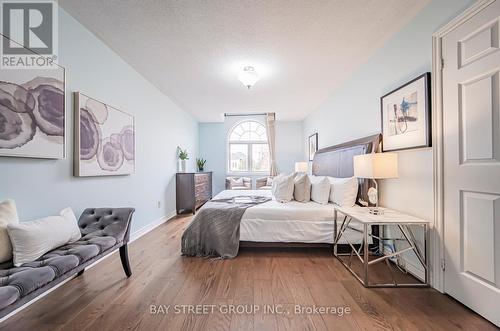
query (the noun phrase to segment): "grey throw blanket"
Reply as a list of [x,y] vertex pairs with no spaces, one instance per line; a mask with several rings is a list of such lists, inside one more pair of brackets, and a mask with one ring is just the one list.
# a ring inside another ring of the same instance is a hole
[[233,198],[213,200],[206,203],[199,211],[183,234],[181,242],[181,249],[182,255],[192,256],[233,258],[238,254],[240,234],[240,225],[241,219],[246,209],[252,206],[269,201],[270,198],[255,196],[238,196]]

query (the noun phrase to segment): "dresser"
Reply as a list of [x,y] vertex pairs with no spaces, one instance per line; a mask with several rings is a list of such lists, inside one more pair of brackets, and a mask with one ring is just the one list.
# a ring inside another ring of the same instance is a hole
[[196,210],[209,200],[212,198],[212,172],[198,172],[194,173],[176,173],[176,206],[177,214],[186,211],[190,211],[194,214]]

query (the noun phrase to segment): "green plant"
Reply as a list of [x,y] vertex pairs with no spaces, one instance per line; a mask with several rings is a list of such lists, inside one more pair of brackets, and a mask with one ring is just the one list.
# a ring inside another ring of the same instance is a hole
[[199,171],[203,171],[204,169],[204,165],[206,164],[206,160],[202,158],[198,159],[197,157],[196,162],[197,166]]
[[187,150],[182,150],[178,145],[177,150],[177,154],[179,159],[182,160],[187,160],[189,159],[188,155]]

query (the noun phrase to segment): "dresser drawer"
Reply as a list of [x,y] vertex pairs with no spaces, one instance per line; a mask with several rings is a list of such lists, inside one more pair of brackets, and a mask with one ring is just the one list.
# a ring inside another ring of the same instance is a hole
[[206,184],[210,183],[209,182],[210,175],[208,174],[196,174],[194,177],[195,185]]
[[208,183],[204,183],[206,184],[199,184],[195,185],[195,196],[202,195],[208,195],[209,191],[209,188]]
[[210,198],[208,194],[205,194],[197,196],[195,201],[196,205],[200,205],[198,204],[203,203],[209,200]]

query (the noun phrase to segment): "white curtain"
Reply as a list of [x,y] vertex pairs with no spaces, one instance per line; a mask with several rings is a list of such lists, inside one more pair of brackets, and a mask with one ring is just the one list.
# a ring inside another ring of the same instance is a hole
[[266,116],[266,123],[268,143],[269,147],[270,161],[270,175],[275,177],[278,173],[277,164],[276,166],[275,139],[275,113],[267,113]]

